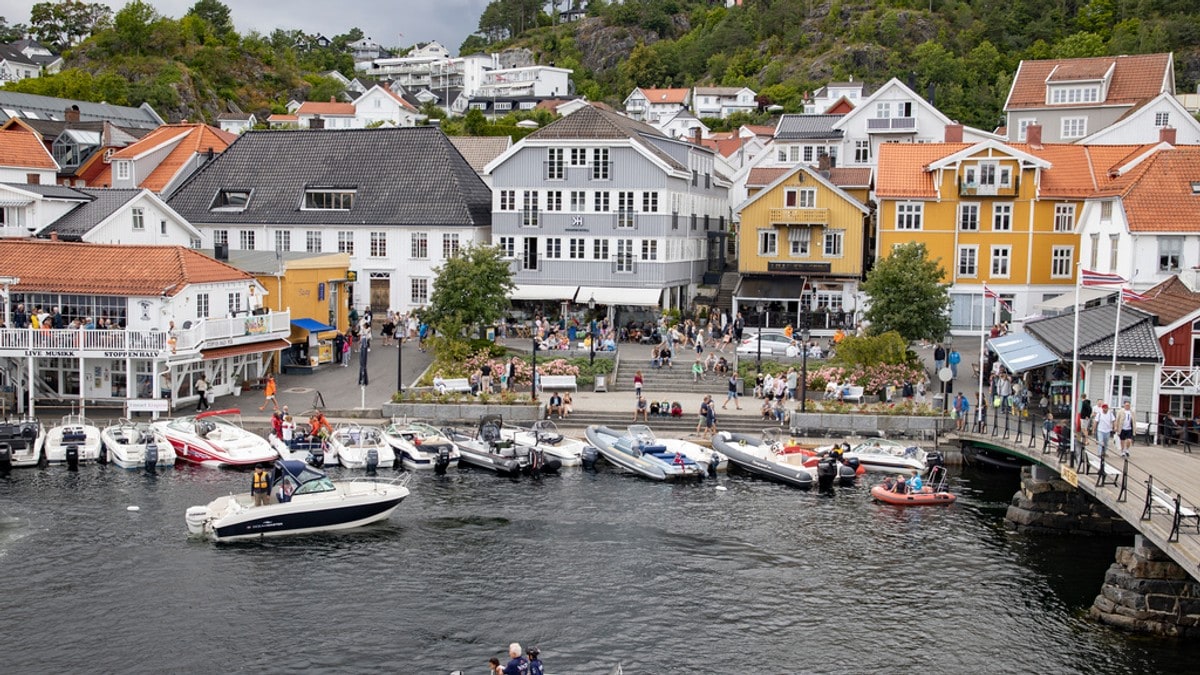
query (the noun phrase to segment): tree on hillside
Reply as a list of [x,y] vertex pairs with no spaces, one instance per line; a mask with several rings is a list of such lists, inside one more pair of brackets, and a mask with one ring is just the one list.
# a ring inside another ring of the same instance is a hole
[[422,316],[442,337],[453,338],[460,336],[472,325],[490,325],[501,319],[510,305],[509,295],[514,286],[509,261],[502,258],[499,248],[487,246],[468,246],[435,270],[436,276],[429,304],[422,312]]
[[43,2],[34,4],[31,9],[30,27],[38,41],[60,53],[77,44],[95,32],[104,28],[110,23],[113,15],[111,8],[100,3],[86,4],[78,0],[63,0],[59,3]]
[[22,24],[14,24],[10,25],[5,17],[0,17],[0,43],[10,43],[20,39],[25,35],[28,30],[26,26]]
[[185,16],[195,16],[204,20],[210,25],[217,36],[222,37],[234,31],[234,26],[231,20],[229,7],[223,4],[218,0],[198,0],[188,11]]
[[864,317],[869,323],[868,333],[876,335],[895,330],[907,340],[941,340],[950,329],[948,284],[942,283],[945,273],[938,260],[930,260],[924,244],[911,242],[896,247],[889,256],[877,262],[862,286],[870,300]]

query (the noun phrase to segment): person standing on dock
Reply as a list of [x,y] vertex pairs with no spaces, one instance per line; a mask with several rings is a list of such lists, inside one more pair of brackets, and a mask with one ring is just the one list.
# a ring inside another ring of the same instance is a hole
[[1124,457],[1129,457],[1129,451],[1132,446],[1135,426],[1135,416],[1129,400],[1125,400],[1121,409],[1118,410],[1115,417],[1115,428],[1118,434],[1120,441],[1120,455]]
[[505,675],[528,675],[529,671],[529,661],[524,657],[520,643],[510,643],[509,650],[510,661],[505,666],[502,672]]
[[1079,416],[1076,429],[1085,435],[1090,435],[1093,431],[1092,423],[1093,411],[1092,405],[1086,393],[1083,393],[1078,412]]

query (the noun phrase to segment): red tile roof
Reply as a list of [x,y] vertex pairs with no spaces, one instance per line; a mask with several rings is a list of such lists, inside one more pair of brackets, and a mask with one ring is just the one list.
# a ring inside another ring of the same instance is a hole
[[1200,310],[1200,293],[1193,291],[1177,276],[1173,276],[1141,294],[1147,296],[1148,300],[1133,302],[1129,306],[1159,317],[1159,326],[1167,326],[1195,313]]
[[38,135],[30,131],[15,129],[0,130],[0,166],[26,169],[58,170],[58,166]]
[[775,167],[761,168],[751,168],[747,180],[746,187],[764,187],[771,184],[781,176],[791,172],[794,167]]
[[649,103],[656,104],[673,103],[681,105],[685,104],[690,93],[690,89],[686,88],[652,89],[648,88],[640,88]]
[[[135,143],[113,153],[112,159],[136,159],[154,148],[175,142],[174,146],[155,168],[138,185],[157,193],[163,190],[196,155],[212,150],[219,155],[237,138],[236,134],[203,124],[182,123],[162,125]],[[108,164],[89,181],[89,185],[100,187],[112,187],[112,164]]]
[[741,148],[744,143],[744,139],[737,137],[735,132],[728,132],[734,136],[722,138],[718,137],[705,139],[701,139],[701,145],[717,152],[724,157],[729,157],[734,154]]
[[773,137],[775,132],[775,127],[770,125],[743,125],[743,127],[758,136]]
[[291,114],[273,114],[268,117],[268,122],[297,122],[299,118],[295,115]]
[[1095,57],[1091,58],[1021,61],[1004,110],[1010,110],[1047,107],[1047,82],[1059,82],[1100,79],[1111,66],[1115,67],[1105,100],[1098,103],[1056,104],[1066,107],[1092,107],[1099,104],[1116,105],[1130,105],[1162,93],[1165,82],[1169,82],[1172,75],[1172,56],[1168,53],[1143,55]]
[[1195,232],[1200,221],[1200,147],[1191,146],[1159,150],[1122,176],[1114,178],[1106,188],[1096,193],[1096,197],[1121,197],[1130,232]]
[[296,112],[296,116],[315,115],[335,115],[354,116],[356,113],[353,103],[329,102],[314,102],[311,101],[302,103]]
[[914,144],[908,143],[884,143],[879,146],[877,175],[876,180],[876,195],[881,198],[936,198],[937,194],[934,184],[934,174],[924,169],[931,163],[946,156],[970,147],[972,144],[958,143]]
[[187,284],[240,281],[252,282],[254,278],[249,274],[187,248],[178,246],[114,245],[65,242],[39,239],[2,239],[0,245],[0,270],[4,275],[19,277],[21,282],[13,288],[22,292],[55,292],[94,295],[140,296],[158,296],[164,292],[169,296],[177,295]]
[[871,180],[871,168],[834,168],[830,169],[829,181],[840,187],[869,187]]

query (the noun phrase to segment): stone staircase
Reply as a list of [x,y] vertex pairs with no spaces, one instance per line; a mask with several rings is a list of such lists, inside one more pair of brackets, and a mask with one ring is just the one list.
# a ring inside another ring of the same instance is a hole
[[[632,424],[646,424],[658,435],[684,439],[695,432],[698,421],[698,409],[685,408],[682,416],[678,418],[650,415],[649,422],[633,421],[634,398],[630,392],[627,409],[604,411],[578,411],[565,420],[552,419],[558,428],[578,437],[583,437],[583,430],[590,425],[603,425],[620,431]],[[769,427],[786,429],[787,425],[766,422],[755,416],[725,414],[720,407],[725,399],[714,397],[717,407],[717,430],[758,435],[763,429]],[[744,410],[748,406],[756,410],[761,403],[751,398],[742,400]],[[669,397],[657,396],[653,400],[669,400]]]
[[[694,381],[691,370],[696,355],[691,351],[684,351],[684,360],[679,360],[670,368],[650,368],[648,363],[634,364],[624,360],[621,364],[620,373],[617,381],[608,383],[609,391],[633,391],[633,378],[636,371],[641,370],[644,382],[644,392],[648,400],[670,399],[673,393],[692,393],[711,394],[716,400],[724,400],[727,390],[727,376],[707,371],[699,382]],[[731,351],[727,349],[724,355],[732,366],[734,362]]]
[[739,273],[735,271],[728,271],[723,274],[721,280],[717,297],[716,308],[729,312],[732,320],[732,297],[740,279]]

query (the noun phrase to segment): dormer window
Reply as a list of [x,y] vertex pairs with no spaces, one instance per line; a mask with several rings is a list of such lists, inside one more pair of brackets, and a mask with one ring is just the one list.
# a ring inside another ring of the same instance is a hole
[[328,210],[347,211],[352,209],[355,193],[355,189],[337,188],[309,188],[305,190],[303,210]]
[[130,160],[120,160],[115,163],[116,176],[118,180],[129,180],[131,173]]
[[1100,85],[1096,84],[1086,85],[1056,86],[1050,88],[1050,103],[1059,104],[1094,103],[1100,101]]
[[210,211],[217,212],[241,212],[246,209],[252,196],[252,190],[242,189],[225,189],[219,191],[210,207]]

